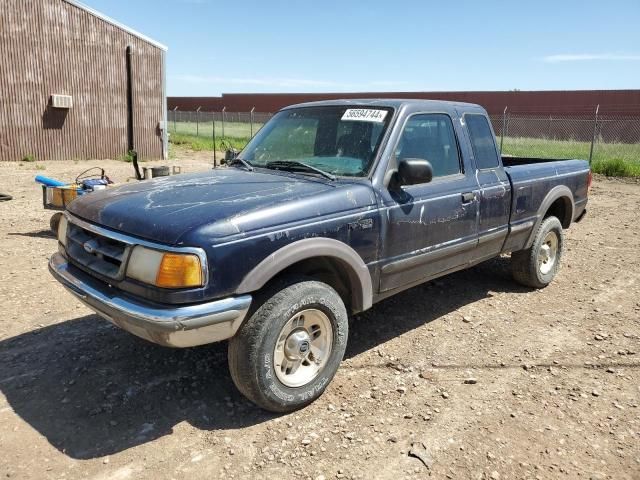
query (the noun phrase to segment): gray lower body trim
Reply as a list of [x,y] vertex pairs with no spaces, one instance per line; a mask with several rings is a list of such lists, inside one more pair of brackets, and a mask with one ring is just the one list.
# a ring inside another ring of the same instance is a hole
[[344,270],[348,276],[352,295],[352,306],[354,314],[368,309],[372,306],[373,288],[369,270],[358,253],[345,243],[331,238],[320,237],[303,239],[289,244],[269,255],[250,271],[236,290],[240,294],[258,291],[269,281],[286,268],[298,262],[319,257],[328,257],[342,263]]
[[424,253],[413,254],[409,257],[388,263],[381,268],[381,273],[386,275],[401,272],[401,271],[417,267],[426,263],[447,258],[472,249],[477,245],[477,239],[473,239],[452,245],[438,248]]
[[478,244],[481,245],[485,243],[497,241],[502,240],[507,236],[508,232],[508,228],[505,227],[486,233],[480,235],[479,238]]
[[379,293],[374,297],[374,303],[378,302],[406,290],[455,272],[469,268],[472,264],[465,263],[423,278],[415,280],[409,283],[395,287]]
[[510,234],[514,235],[517,234],[530,230],[533,226],[535,222],[532,220],[528,221],[527,221],[517,224],[511,226]]
[[178,306],[157,304],[134,298],[92,277],[69,264],[59,252],[50,257],[49,270],[58,281],[87,306],[112,323],[142,338],[161,345],[173,347],[187,347],[206,344],[230,338],[235,334],[245,317],[253,298],[249,294],[199,304]]
[[523,249],[527,240],[531,233],[531,231],[535,224],[536,219],[529,220],[526,220],[509,226],[509,233],[502,248],[502,252],[506,253]]
[[588,202],[588,198],[585,198],[575,202],[574,218],[573,220],[574,222],[578,222],[582,220],[586,214],[586,207]]

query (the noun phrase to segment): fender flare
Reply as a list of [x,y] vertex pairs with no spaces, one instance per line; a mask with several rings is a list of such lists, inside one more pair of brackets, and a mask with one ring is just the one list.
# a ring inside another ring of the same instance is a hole
[[260,289],[269,281],[286,268],[298,262],[318,257],[329,257],[337,261],[344,269],[344,273],[348,276],[351,287],[351,297],[353,310],[357,312],[367,310],[372,306],[373,292],[371,275],[366,265],[358,253],[349,246],[340,241],[328,238],[307,238],[287,245],[266,257],[245,276],[235,293],[239,294],[255,292]]
[[[575,209],[575,204],[572,191],[566,185],[557,185],[548,192],[541,204],[536,215],[537,219],[533,227],[529,237],[525,245],[525,249],[530,248],[533,243],[537,231],[544,218],[544,216],[553,203],[560,198],[566,198],[569,202],[570,211],[568,212],[569,224],[573,221]],[[565,223],[565,219],[559,219],[564,226]]]

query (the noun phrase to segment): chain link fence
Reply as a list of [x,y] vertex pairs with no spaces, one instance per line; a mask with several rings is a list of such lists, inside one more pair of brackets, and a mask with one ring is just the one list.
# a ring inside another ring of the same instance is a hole
[[490,116],[502,154],[515,156],[563,159],[588,159],[590,163],[611,160],[640,163],[640,117],[617,114],[598,115],[596,108],[592,114],[578,115],[564,115],[560,114],[544,115],[537,113],[511,112],[506,108],[504,114]]
[[217,144],[226,140],[233,140],[233,144],[242,144],[248,142],[255,134],[271,117],[272,113],[246,112],[225,112],[181,111],[176,110],[168,112],[168,129],[170,134],[175,134],[198,138],[215,140]]
[[[523,157],[566,159],[576,158],[587,159],[591,162],[616,160],[636,164],[640,167],[640,117],[621,114],[598,114],[595,107],[593,112],[579,115],[557,114],[548,115],[532,112],[510,111],[507,106],[502,115],[491,115],[490,117],[502,154]],[[178,142],[185,139],[208,142],[211,149],[215,141],[216,149],[222,150],[228,147],[242,148],[274,114],[257,112],[214,112],[173,110],[168,112],[168,129]]]

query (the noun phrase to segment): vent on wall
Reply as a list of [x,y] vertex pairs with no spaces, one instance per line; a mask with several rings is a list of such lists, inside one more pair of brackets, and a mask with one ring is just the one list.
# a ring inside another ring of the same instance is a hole
[[51,106],[54,108],[67,109],[71,109],[73,105],[72,96],[68,95],[61,95],[53,94],[51,97]]

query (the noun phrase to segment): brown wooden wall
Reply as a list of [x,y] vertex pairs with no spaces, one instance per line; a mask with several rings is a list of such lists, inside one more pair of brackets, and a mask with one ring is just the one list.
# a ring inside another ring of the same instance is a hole
[[586,90],[584,91],[507,91],[485,92],[480,91],[458,92],[395,92],[343,93],[318,93],[224,94],[219,97],[168,97],[168,109],[173,110],[176,106],[182,111],[194,111],[200,106],[203,111],[220,111],[224,106],[228,112],[246,112],[255,107],[257,112],[274,112],[287,105],[311,101],[344,98],[406,98],[460,101],[481,104],[491,115],[502,114],[505,106],[509,106],[509,111],[540,114],[560,114],[577,116],[593,114],[596,105],[600,104],[600,113],[640,116],[640,90]]
[[[135,147],[141,158],[153,159],[162,157],[162,138],[158,125],[163,119],[163,72],[164,50],[63,0],[0,0],[0,122],[0,160],[15,161],[32,154],[37,160],[60,159],[96,159],[121,157],[127,153],[126,49],[129,44],[133,47],[134,136]],[[51,94],[64,94],[73,96],[73,109],[67,110],[54,109],[49,105]]]

